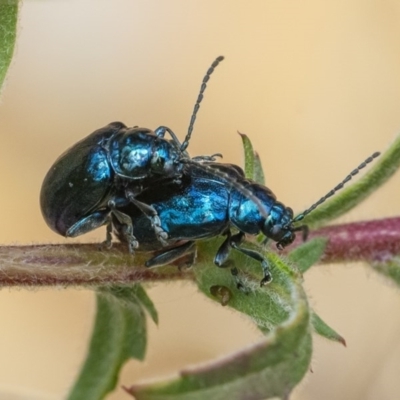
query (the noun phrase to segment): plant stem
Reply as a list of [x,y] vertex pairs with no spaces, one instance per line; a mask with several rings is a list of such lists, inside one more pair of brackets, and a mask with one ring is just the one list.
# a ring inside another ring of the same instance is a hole
[[321,262],[324,263],[348,262],[355,261],[380,262],[389,261],[394,257],[400,254],[400,217],[395,217],[376,220],[329,226],[311,232],[310,237],[324,236],[329,238],[328,244]]
[[[181,271],[175,267],[154,268],[150,270],[144,267],[144,262],[149,256],[139,252],[134,256],[128,253],[124,244],[114,244],[111,249],[100,249],[98,244],[71,244],[63,245],[4,246],[0,247],[0,286],[26,286],[30,287],[47,286],[80,286],[87,287],[111,284],[126,284],[134,282],[145,282],[183,280],[194,280],[193,271]],[[394,257],[400,254],[400,217],[337,225],[322,228],[311,232],[310,238],[323,236],[329,239],[321,263],[329,263],[358,261],[375,262],[389,261]],[[301,244],[301,239],[294,242],[295,246]]]
[[166,280],[188,279],[194,277],[191,272],[181,272],[175,267],[158,268],[149,270],[143,266],[145,259],[143,252],[134,256],[126,251],[126,245],[116,244],[110,249],[101,249],[98,244],[58,244],[54,245],[6,246],[0,247],[0,286],[26,286],[30,287],[43,286],[94,286],[114,284],[128,284],[134,282],[146,282]]

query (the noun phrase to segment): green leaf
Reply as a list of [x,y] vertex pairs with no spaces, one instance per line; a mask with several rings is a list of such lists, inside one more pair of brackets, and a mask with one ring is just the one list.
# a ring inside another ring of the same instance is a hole
[[321,205],[316,210],[312,212],[304,219],[304,223],[309,226],[315,228],[326,224],[332,220],[339,217],[350,210],[364,200],[388,180],[397,170],[400,166],[400,136],[398,136],[392,145],[380,156],[363,176],[351,185],[342,190],[328,201]]
[[158,313],[153,303],[142,286],[140,285],[135,285],[135,293],[137,298],[152,319],[155,324],[158,324]]
[[321,336],[327,339],[338,342],[346,346],[346,343],[345,339],[329,326],[314,312],[312,312],[311,317],[311,322],[315,332]]
[[244,151],[245,167],[244,165],[245,176],[250,179],[254,179],[254,162],[255,154],[251,142],[246,134],[241,134],[243,133],[238,132],[241,137],[243,145]]
[[258,183],[262,185],[265,185],[265,177],[262,166],[260,158],[258,153],[256,151],[254,154],[254,165],[253,180]]
[[301,273],[306,272],[309,268],[320,260],[324,253],[328,239],[320,237],[306,242],[299,246],[289,253],[288,257],[290,261],[296,265]]
[[[268,332],[263,340],[256,344],[224,358],[200,367],[195,367],[181,371],[178,378],[153,383],[133,386],[126,390],[138,400],[202,400],[206,398],[215,400],[264,399],[275,397],[286,398],[308,370],[311,356],[310,316],[306,296],[301,286],[299,275],[274,254],[265,255],[272,268],[273,282],[265,287],[260,287],[259,282],[261,276],[259,263],[249,261],[248,257],[234,256],[235,265],[242,265],[241,276],[246,271],[244,282],[249,290],[247,294],[237,289],[235,282],[228,270],[215,267],[209,260],[205,260],[200,256],[195,270],[200,290],[214,300],[215,286],[224,287],[225,293],[229,293],[227,307],[231,307],[250,317],[263,332]],[[214,246],[213,242],[207,242],[203,247]],[[252,272],[256,270],[257,276]],[[216,300],[220,302],[218,295]]]
[[[230,291],[230,298],[227,305],[248,316],[254,321],[262,332],[269,333],[290,317],[291,309],[297,306],[291,302],[293,286],[304,295],[301,285],[302,278],[300,273],[284,262],[276,253],[268,253],[264,254],[270,266],[273,282],[260,288],[260,282],[263,276],[260,263],[252,260],[244,254],[233,252],[230,257],[233,265],[240,266],[239,273],[239,279],[246,288],[246,291],[238,290],[236,286],[237,282],[232,276],[227,268],[218,268],[209,260],[204,259],[204,247],[212,248],[211,254],[215,254],[220,243],[213,241],[207,241],[199,244],[199,256],[194,271],[200,290],[210,298],[219,301],[209,290],[214,286],[220,286]],[[250,248],[260,250],[259,246],[255,246],[250,243],[246,243],[246,248]]]
[[258,153],[254,151],[252,144],[250,140],[247,135],[242,133],[238,132],[242,139],[244,151],[245,166],[244,169],[246,177],[260,184],[265,185],[265,179],[263,170],[260,158]]
[[15,46],[16,38],[16,31],[18,12],[18,0],[2,0],[0,3],[0,88],[2,87],[8,68],[11,62]]
[[69,395],[68,400],[99,400],[104,398],[106,394],[113,390],[117,384],[119,372],[126,361],[131,357],[143,361],[145,353],[147,340],[146,335],[146,321],[144,309],[149,310],[153,320],[157,320],[157,314],[153,305],[143,289],[138,283],[132,286],[113,286],[100,288],[97,294],[97,310],[94,328],[87,356],[79,376]]
[[399,286],[400,286],[400,257],[399,256],[395,257],[394,257],[387,261],[383,262],[376,262],[371,264],[371,267],[376,271],[388,278],[389,278]]
[[136,284],[132,286],[124,286],[116,285],[103,287],[99,289],[101,291],[105,293],[109,293],[116,297],[122,302],[126,302],[128,307],[143,307],[148,313],[156,325],[158,322],[158,314],[153,303],[142,286],[141,284]]

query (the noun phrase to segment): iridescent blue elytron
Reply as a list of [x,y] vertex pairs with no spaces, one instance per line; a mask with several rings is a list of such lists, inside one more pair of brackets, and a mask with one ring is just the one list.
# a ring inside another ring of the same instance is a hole
[[[185,160],[190,160],[197,163],[213,160],[220,155],[195,157],[192,160],[186,150],[188,146],[199,107],[210,76],[224,57],[220,56],[214,61],[204,77],[190,122],[187,135],[181,144],[172,130],[162,125],[154,131],[137,127],[129,128],[120,122],[113,122],[94,132],[71,147],[58,158],[48,172],[42,185],[40,197],[41,210],[46,222],[51,229],[63,236],[74,237],[84,234],[101,226],[107,225],[107,242],[111,244],[111,214],[115,213],[123,223],[128,218],[116,210],[118,204],[128,201],[136,205],[150,220],[158,241],[164,243],[167,235],[160,226],[160,221],[154,208],[137,200],[137,195],[144,187],[148,187],[163,179],[168,179],[179,182]],[[128,240],[131,251],[138,246],[137,240],[131,235]],[[167,132],[171,139],[164,138]]]
[[[294,225],[331,196],[379,154],[375,153],[361,164],[338,185],[321,199],[295,218],[292,209],[279,202],[270,189],[246,178],[242,169],[235,165],[215,163],[194,164],[189,162],[184,169],[180,183],[166,181],[156,187],[148,187],[137,197],[141,202],[151,205],[157,212],[161,222],[161,227],[167,234],[168,247],[146,262],[146,266],[151,267],[171,263],[189,252],[193,252],[196,240],[222,235],[226,236],[214,259],[216,266],[224,266],[228,258],[230,249],[233,248],[260,262],[263,272],[262,284],[270,282],[271,276],[267,261],[259,252],[243,247],[242,243],[246,234],[253,235],[263,234],[269,239],[274,241],[280,250],[294,241],[298,230],[306,237],[308,230],[306,225]],[[116,236],[122,241],[127,241],[127,228],[139,241],[141,250],[157,250],[161,249],[149,220],[130,202],[119,208],[120,212],[130,217],[132,223],[129,227],[113,215],[113,224]],[[232,235],[231,229],[238,231]],[[237,274],[235,267],[232,272]]]

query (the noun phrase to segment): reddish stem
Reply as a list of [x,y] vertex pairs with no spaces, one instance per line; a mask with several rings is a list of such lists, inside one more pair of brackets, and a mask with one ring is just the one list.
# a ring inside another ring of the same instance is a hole
[[[91,286],[113,284],[126,284],[130,282],[155,281],[168,281],[180,279],[193,279],[193,271],[180,271],[175,267],[149,270],[143,267],[144,260],[150,257],[139,253],[134,257],[126,251],[126,246],[121,244],[114,245],[112,249],[99,250],[99,246],[92,244],[73,244],[65,245],[0,246],[0,286]],[[330,226],[311,232],[310,238],[323,236],[329,238],[325,253],[321,261],[327,263],[346,261],[356,261],[379,262],[389,261],[400,253],[400,217],[360,222]],[[301,240],[296,240],[295,245],[301,244]]]
[[329,226],[311,232],[310,238],[323,236],[329,239],[324,255],[321,261],[325,263],[348,261],[362,261],[379,262],[388,261],[400,253],[400,216],[394,218],[390,218]]

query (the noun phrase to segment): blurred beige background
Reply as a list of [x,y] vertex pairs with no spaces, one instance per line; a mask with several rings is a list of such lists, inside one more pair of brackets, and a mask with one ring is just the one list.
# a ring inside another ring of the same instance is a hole
[[[236,131],[247,132],[261,156],[268,183],[279,199],[299,212],[319,198],[373,151],[385,149],[400,130],[400,0],[299,1],[187,0],[44,1],[26,1],[22,4],[17,49],[0,105],[1,244],[57,243],[66,241],[49,230],[39,213],[38,196],[43,176],[60,153],[83,137],[113,120],[151,128],[167,124],[183,139],[202,77],[212,60],[222,53],[226,58],[211,79],[189,149],[192,155],[223,152],[225,161],[242,164],[241,143]],[[316,337],[312,371],[297,391],[294,399],[396,399],[400,390],[400,290],[361,265],[318,267],[305,276],[306,289],[317,312],[347,339],[347,349]],[[83,358],[93,319],[94,295],[87,290],[1,290],[0,295],[0,399],[63,399]],[[202,298],[192,286],[158,284],[149,291],[160,313],[160,327],[149,324],[150,332],[148,358],[144,364],[132,361],[123,369],[121,384],[129,385],[140,380],[171,373],[188,364],[212,359],[260,339],[260,335],[249,321]],[[342,221],[400,215],[400,174]],[[102,229],[79,239],[83,241],[100,241],[105,237]],[[127,398],[120,389],[108,398],[114,400]]]

